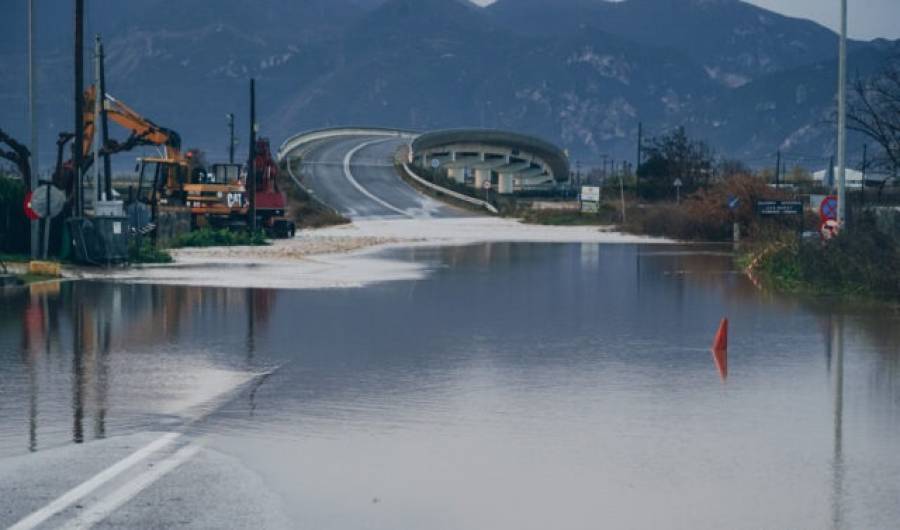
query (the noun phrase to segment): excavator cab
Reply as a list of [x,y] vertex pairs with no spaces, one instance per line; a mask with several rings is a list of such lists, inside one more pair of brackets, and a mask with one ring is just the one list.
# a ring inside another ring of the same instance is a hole
[[144,202],[156,202],[160,204],[185,205],[186,196],[183,190],[188,178],[188,169],[186,164],[174,160],[163,158],[147,157],[149,158],[139,158],[136,170],[138,177],[138,199]]

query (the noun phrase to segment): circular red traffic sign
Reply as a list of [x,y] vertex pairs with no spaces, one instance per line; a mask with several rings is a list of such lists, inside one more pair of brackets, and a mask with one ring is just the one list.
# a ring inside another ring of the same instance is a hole
[[838,201],[836,196],[829,195],[821,202],[819,210],[820,216],[823,222],[830,220],[836,220],[838,211]]
[[33,221],[39,219],[40,217],[32,208],[32,197],[33,193],[29,191],[26,194],[24,198],[23,207],[26,217]]

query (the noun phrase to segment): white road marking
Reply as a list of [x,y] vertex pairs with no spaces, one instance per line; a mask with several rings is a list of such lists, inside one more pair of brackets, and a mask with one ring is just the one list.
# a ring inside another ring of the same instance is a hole
[[388,141],[384,139],[377,139],[361,143],[346,153],[343,162],[343,170],[345,178],[356,188],[362,193],[371,199],[388,209],[398,213],[405,217],[414,218],[411,214],[392,205],[371,193],[356,181],[352,174],[350,167],[351,158],[360,150],[371,145]]
[[202,446],[195,444],[191,444],[180,449],[176,452],[125,484],[82,512],[74,519],[62,527],[63,530],[84,530],[92,527],[107,517],[142,491],[167,474],[197,454]]
[[176,440],[182,434],[178,433],[167,433],[109,467],[77,486],[73,488],[44,507],[27,516],[9,528],[9,530],[30,530],[38,526],[51,517],[67,508],[91,493],[123,472]]

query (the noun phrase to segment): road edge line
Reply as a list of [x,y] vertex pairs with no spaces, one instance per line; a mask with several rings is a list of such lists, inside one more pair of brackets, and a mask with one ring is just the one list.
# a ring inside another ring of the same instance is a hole
[[346,179],[359,191],[369,198],[387,208],[408,218],[414,219],[415,217],[407,212],[392,205],[371,193],[355,180],[350,169],[351,158],[358,152],[364,148],[377,143],[381,143],[387,141],[387,139],[377,139],[364,142],[356,146],[345,154],[343,162],[343,172]]
[[118,509],[160,479],[186,462],[198,453],[203,446],[196,444],[192,444],[182,448],[124,484],[81,513],[77,517],[61,527],[62,530],[81,530],[90,528],[107,518]]
[[170,432],[165,434],[71,489],[43,507],[33,512],[8,528],[8,530],[31,530],[86,496],[122,473],[173,442],[182,434]]

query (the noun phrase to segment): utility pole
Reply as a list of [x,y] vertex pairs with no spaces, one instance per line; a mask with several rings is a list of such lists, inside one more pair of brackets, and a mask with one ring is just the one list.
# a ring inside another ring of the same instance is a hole
[[83,186],[81,170],[82,166],[82,155],[84,135],[83,108],[83,88],[84,82],[83,73],[83,34],[84,0],[75,0],[74,57],[74,100],[75,123],[73,145],[73,164],[75,199],[73,211],[73,217],[79,218],[83,217]]
[[[38,187],[39,166],[36,94],[37,90],[36,83],[35,52],[34,45],[36,24],[35,17],[34,0],[28,0],[27,9],[27,28],[28,72],[27,76],[28,90],[28,110],[30,125],[31,176],[28,185],[30,192]],[[31,220],[30,225],[31,258],[36,260],[39,256],[40,242],[40,226],[38,220]]]
[[865,185],[868,166],[867,151],[868,144],[864,144],[863,146],[862,165],[861,169],[862,175],[862,185],[864,190]]
[[864,143],[863,148],[862,162],[861,173],[861,192],[862,204],[865,204],[865,193],[867,170],[868,163],[867,156],[867,149],[868,145]]
[[839,72],[838,95],[838,207],[837,219],[838,225],[843,230],[846,219],[846,97],[847,56],[847,0],[841,0],[841,28],[839,50]]
[[829,159],[829,166],[826,174],[828,179],[829,192],[833,192],[836,187],[835,176],[835,159],[833,155]]
[[775,181],[775,185],[776,189],[780,189],[781,171],[781,153],[780,148],[776,154],[776,158]]
[[626,206],[624,192],[624,171],[619,173],[620,189],[621,208],[622,214],[622,220],[623,226],[627,222],[626,213]]
[[637,158],[635,168],[635,190],[636,196],[639,201],[640,198],[640,183],[638,173],[642,160],[642,143],[643,137],[642,122],[639,122],[638,127],[637,152]]
[[247,190],[249,194],[249,224],[251,233],[255,234],[256,230],[256,195],[255,154],[256,132],[256,114],[255,79],[251,78],[250,83],[250,137],[249,156],[247,172]]
[[94,60],[95,92],[94,105],[94,128],[95,134],[92,142],[93,162],[93,202],[95,206],[95,213],[97,210],[96,205],[101,199],[101,179],[100,150],[102,141],[97,133],[103,104],[103,97],[102,93],[99,89],[101,50],[100,35],[95,35]]
[[105,85],[105,55],[103,45],[98,34],[98,73],[96,97],[100,104],[100,112],[98,117],[96,118],[100,133],[101,147],[104,151],[102,154],[103,164],[103,200],[112,200],[112,175],[110,154],[105,152],[105,148],[109,141],[108,122],[105,99],[106,92]]
[[234,149],[235,145],[234,130],[234,114],[230,113],[226,115],[229,131],[229,163],[232,164],[234,163]]

